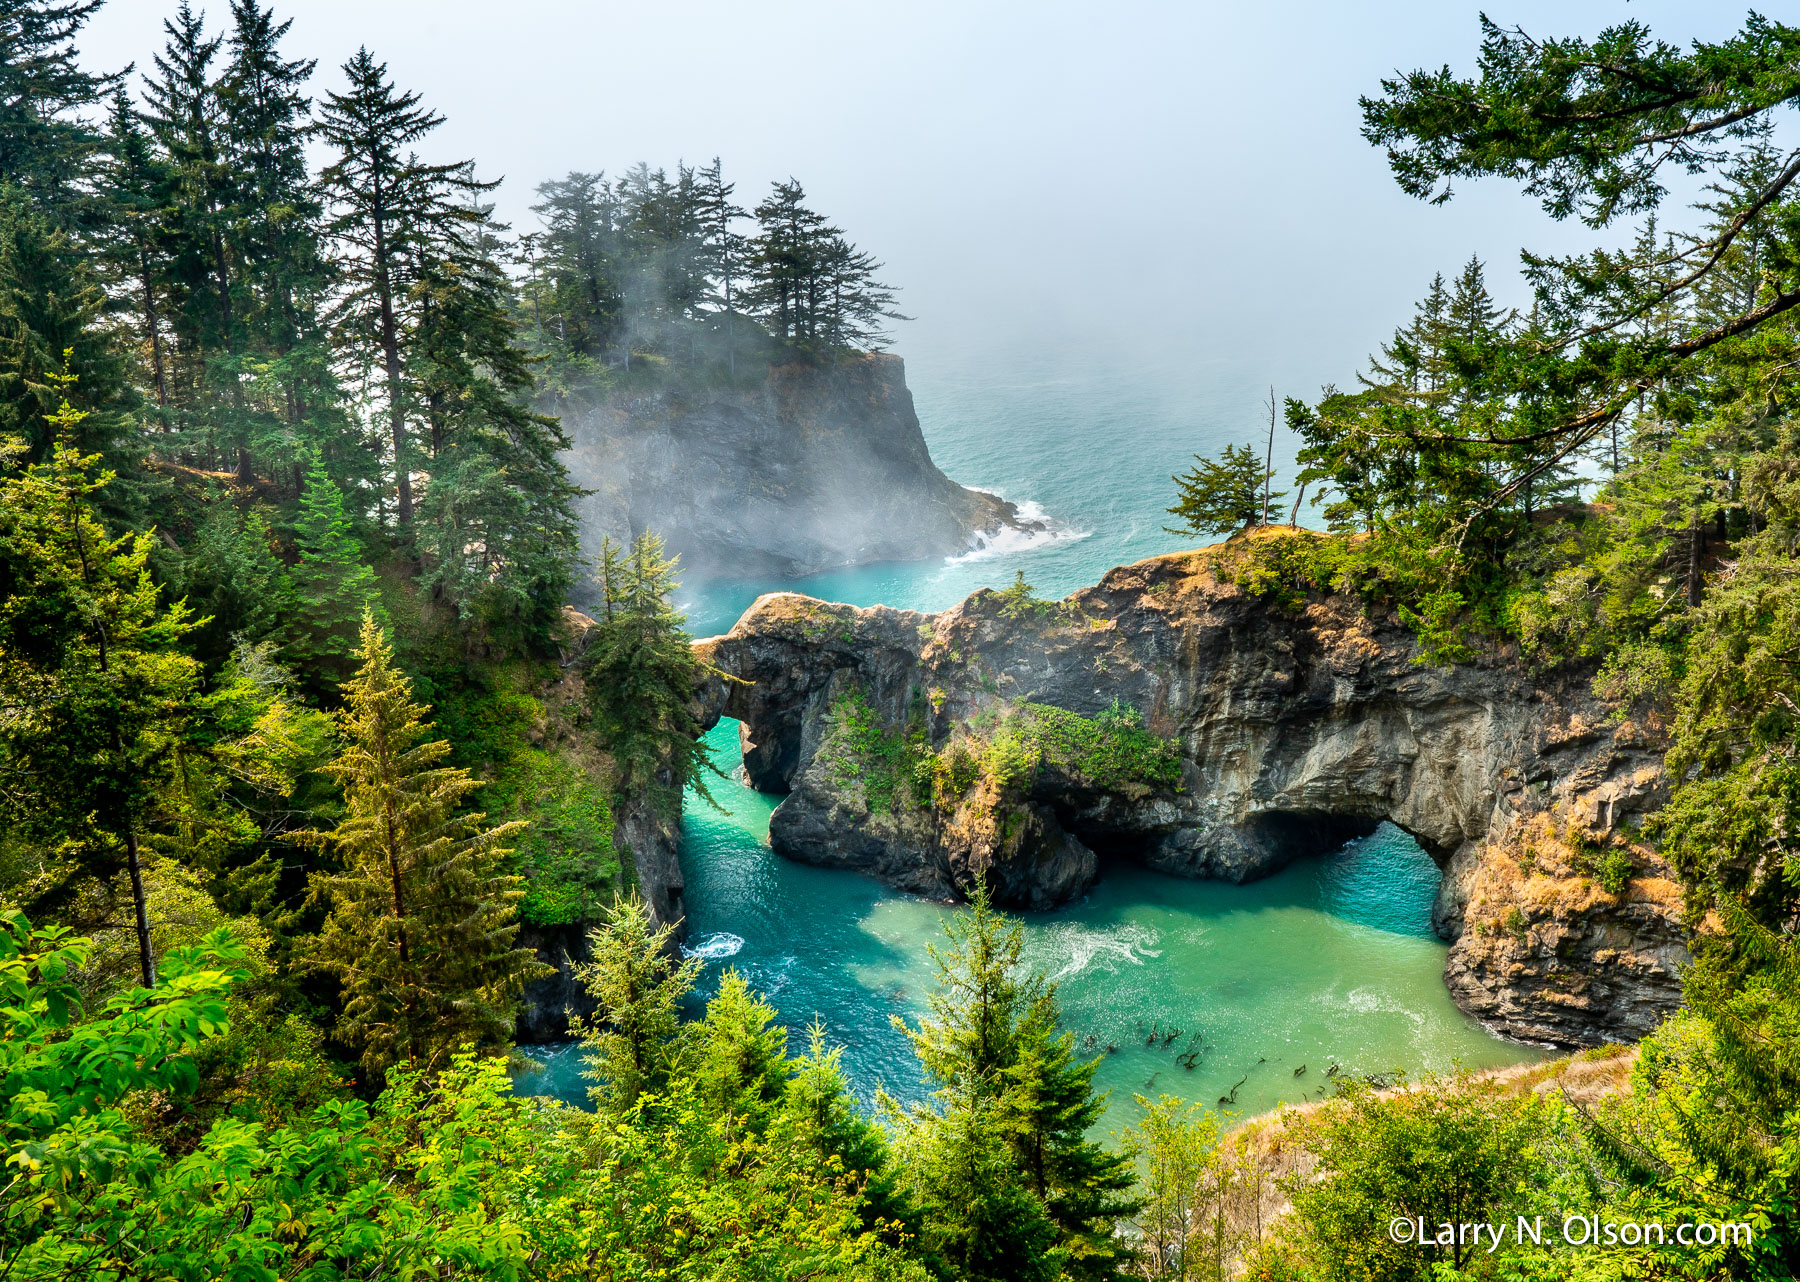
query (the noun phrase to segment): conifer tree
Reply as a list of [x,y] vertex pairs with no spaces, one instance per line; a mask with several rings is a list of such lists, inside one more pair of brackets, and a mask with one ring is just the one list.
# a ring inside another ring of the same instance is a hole
[[705,239],[704,250],[707,274],[717,284],[711,301],[725,317],[725,340],[728,376],[735,378],[736,344],[736,319],[738,308],[738,293],[748,250],[748,239],[734,230],[734,223],[746,217],[746,211],[731,202],[736,185],[723,181],[721,159],[716,156],[710,166],[700,170],[697,196]]
[[1396,331],[1393,338],[1382,346],[1381,355],[1370,359],[1370,374],[1362,378],[1365,385],[1397,388],[1414,397],[1428,398],[1441,391],[1448,376],[1446,341],[1449,324],[1450,294],[1441,271],[1435,274],[1424,298],[1416,306],[1413,321]]
[[929,949],[941,983],[930,999],[930,1015],[915,1028],[895,1022],[907,1034],[928,1080],[937,1085],[930,1104],[901,1115],[908,1158],[919,1174],[925,1203],[933,1208],[925,1236],[962,1277],[1019,1278],[1062,1275],[1098,1279],[1119,1278],[1130,1253],[1113,1239],[1115,1223],[1139,1205],[1121,1194],[1132,1185],[1129,1160],[1086,1140],[1086,1131],[1105,1104],[1090,1088],[1097,1063],[1077,1064],[1072,1035],[1058,1035],[1055,988],[1022,964],[1023,929],[992,908],[985,886],[978,886],[970,905],[945,925],[948,947]]
[[760,228],[750,260],[752,280],[748,298],[771,331],[796,351],[816,356],[859,345],[878,346],[887,340],[881,324],[887,319],[906,319],[894,307],[894,290],[875,279],[881,264],[849,242],[842,231],[806,205],[802,185],[791,179],[777,184],[754,212]]
[[0,173],[57,231],[78,231],[104,216],[84,182],[102,144],[94,125],[101,106],[118,87],[121,75],[97,75],[79,66],[74,40],[102,5],[103,0],[0,0],[0,115]]
[[343,503],[342,493],[326,473],[319,457],[313,456],[294,529],[297,561],[288,574],[288,591],[292,598],[291,639],[285,649],[286,659],[314,683],[334,681],[349,671],[349,660],[359,646],[364,616],[376,606],[376,582]]
[[541,201],[532,207],[542,221],[542,256],[535,267],[534,300],[540,337],[553,333],[555,347],[572,356],[599,361],[623,338],[623,305],[617,203],[603,174],[571,172],[564,179],[548,181],[536,188]]
[[1105,1109],[1106,1097],[1093,1091],[1093,1077],[1099,1061],[1079,1062],[1073,1034],[1058,1031],[1053,987],[1040,994],[1019,1026],[1013,1060],[1006,1070],[996,1121],[1014,1151],[1027,1188],[1039,1199],[1056,1229],[1064,1257],[1063,1276],[1072,1279],[1113,1279],[1121,1276],[1131,1252],[1116,1236],[1117,1221],[1135,1213],[1143,1203],[1131,1194],[1136,1180],[1130,1159],[1086,1138]]
[[491,633],[543,643],[565,599],[579,558],[574,487],[557,453],[570,445],[557,420],[529,408],[534,374],[513,320],[509,283],[497,260],[497,231],[478,207],[481,217],[434,239],[419,256],[419,275],[411,294],[417,317],[410,338],[412,380],[426,432],[430,478],[419,504],[414,540],[422,555],[425,583],[434,594],[447,597],[468,618],[479,618]]
[[162,156],[157,152],[128,93],[121,88],[113,98],[106,139],[105,187],[111,208],[103,241],[110,284],[122,298],[126,297],[149,365],[151,388],[159,411],[170,406],[169,370],[164,317],[168,287],[162,223],[173,197],[173,177]]
[[228,230],[239,221],[230,156],[226,153],[220,83],[214,67],[224,37],[207,35],[203,18],[184,0],[173,18],[164,21],[165,48],[153,57],[157,75],[147,79],[145,117],[168,171],[170,199],[162,219],[173,305],[171,313],[183,369],[180,384],[185,429],[196,433],[193,445],[212,466],[230,467],[246,485],[253,476],[236,359],[240,349],[238,303],[239,273],[228,248]]
[[1177,503],[1166,511],[1180,519],[1180,526],[1168,531],[1180,535],[1231,534],[1257,523],[1268,504],[1285,497],[1285,490],[1265,493],[1269,478],[1264,461],[1250,446],[1228,445],[1216,461],[1195,455],[1195,466],[1184,474],[1172,478],[1178,490]]
[[230,162],[229,181],[234,218],[227,231],[230,256],[239,266],[238,321],[242,351],[235,370],[244,395],[245,433],[253,458],[270,476],[298,481],[308,447],[324,453],[328,470],[341,485],[368,481],[366,442],[347,420],[321,313],[332,279],[324,256],[323,200],[309,172],[305,151],[312,107],[304,89],[316,66],[312,59],[287,59],[279,48],[292,23],[279,21],[256,0],[233,0],[227,62],[220,80],[221,133]]
[[827,1046],[824,1025],[816,1020],[808,1031],[807,1050],[794,1060],[782,1105],[802,1142],[810,1145],[822,1160],[835,1161],[862,1189],[862,1215],[865,1228],[892,1242],[903,1240],[918,1250],[923,1212],[915,1190],[909,1187],[896,1161],[887,1131],[857,1106],[842,1067],[842,1047]]
[[720,1116],[738,1120],[757,1132],[765,1130],[785,1093],[794,1068],[786,1053],[787,1031],[776,1023],[777,1011],[750,987],[742,975],[730,968],[720,978],[717,992],[709,999],[695,1036],[695,1081],[698,1097]]
[[[78,247],[68,232],[55,229],[40,211],[14,194],[0,190],[0,435],[23,438],[27,462],[48,462],[58,442],[83,455],[100,455],[109,466],[122,471],[126,456],[124,436],[135,397],[127,382],[125,364],[104,325],[98,323],[107,301]],[[131,505],[141,478],[105,487],[97,497],[112,513]],[[57,418],[71,398],[80,412]]]
[[604,922],[589,934],[590,958],[578,971],[597,1008],[591,1019],[571,1019],[571,1031],[585,1041],[588,1065],[596,1083],[589,1092],[597,1107],[615,1118],[629,1115],[643,1096],[661,1094],[684,1061],[693,1036],[680,1020],[680,1006],[698,980],[702,964],[694,957],[678,961],[673,957],[675,922],[653,929],[647,905],[635,894],[606,909]]
[[[108,473],[93,474],[99,458],[57,443],[49,460],[0,477],[0,574],[8,584],[0,609],[0,807],[8,835],[59,855],[40,871],[32,898],[52,908],[71,894],[84,874],[110,881],[122,872],[128,876],[142,982],[153,987],[155,975],[144,883],[144,835],[170,798],[175,761],[197,731],[200,664],[177,649],[194,625],[183,606],[162,609],[147,567],[153,541],[149,533],[109,536],[93,511],[93,498],[112,479]],[[20,442],[0,440],[0,467],[16,468],[25,452]],[[74,429],[81,415],[65,401],[51,420],[53,429]],[[58,390],[69,392],[74,379],[63,375]]]
[[677,560],[663,557],[663,540],[648,531],[637,538],[627,553],[605,539],[596,577],[600,592],[597,626],[582,659],[597,726],[614,757],[619,791],[634,792],[660,784],[661,794],[672,803],[682,787],[692,787],[707,797],[703,775],[714,768],[689,705],[703,670],[683,629],[684,617],[671,605]]
[[313,895],[328,911],[309,963],[338,981],[346,1004],[336,1027],[338,1038],[358,1051],[364,1068],[376,1077],[398,1063],[431,1073],[442,1070],[455,1052],[506,1041],[522,985],[542,971],[530,950],[515,947],[521,879],[504,874],[507,838],[522,830],[522,822],[487,826],[483,815],[462,810],[470,794],[482,785],[465,770],[442,765],[450,743],[431,737],[426,708],[412,701],[412,684],[395,666],[390,646],[371,613],[363,617],[356,676],[345,686],[345,707],[338,715],[347,746],[327,770],[344,787],[347,815],[334,831],[297,834],[297,841],[335,856],[342,870],[313,874]]
[[242,644],[257,644],[273,639],[291,613],[290,578],[274,552],[274,534],[261,508],[241,511],[227,495],[216,491],[207,498],[205,513],[183,553],[178,579],[182,596],[202,619],[191,644],[193,652],[215,670]]
[[364,47],[344,65],[349,89],[327,94],[316,134],[336,153],[320,177],[334,210],[329,229],[338,246],[337,267],[345,289],[334,313],[339,342],[353,371],[371,375],[382,389],[398,524],[409,525],[414,511],[413,474],[422,461],[415,453],[407,364],[411,290],[420,277],[419,256],[463,224],[483,218],[468,202],[495,185],[473,180],[467,162],[433,165],[421,161],[410,148],[444,122],[440,114],[421,108],[419,94],[397,91],[386,70]]

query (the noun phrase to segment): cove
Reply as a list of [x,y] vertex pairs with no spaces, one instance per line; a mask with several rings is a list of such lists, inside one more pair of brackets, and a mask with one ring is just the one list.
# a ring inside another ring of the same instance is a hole
[[[1440,874],[1430,858],[1405,834],[1385,823],[1376,833],[1247,886],[1180,879],[1109,861],[1089,895],[1057,913],[1025,914],[1026,960],[1058,983],[1064,1021],[1085,1056],[1102,1058],[1095,1085],[1112,1093],[1103,1129],[1116,1131],[1136,1119],[1132,1093],[1170,1094],[1244,1116],[1318,1096],[1331,1085],[1330,1068],[1354,1075],[1497,1067],[1540,1058],[1542,1051],[1497,1037],[1455,1007],[1441,980],[1446,948],[1430,931],[1430,910]],[[935,980],[925,945],[938,940],[948,905],[894,892],[858,874],[818,869],[781,859],[767,845],[768,817],[778,800],[731,780],[712,785],[723,813],[690,796],[681,851],[690,913],[688,944],[707,960],[702,992],[711,992],[725,967],[736,967],[779,1011],[796,1052],[815,1018],[844,1050],[844,1065],[858,1097],[871,1104],[878,1086],[908,1102],[924,1093],[909,1045],[890,1018],[917,1019]],[[579,1047],[531,1048],[546,1069],[520,1078],[518,1089],[588,1106]],[[725,721],[707,739],[722,765],[736,760],[737,722]],[[1179,1057],[1197,1047],[1196,1067],[1187,1069]]]
[[[1090,895],[1056,913],[1026,916],[1029,960],[1057,979],[1066,1023],[1088,1053],[1104,1056],[1096,1085],[1113,1092],[1105,1130],[1136,1119],[1130,1095],[1169,1093],[1214,1107],[1243,1078],[1232,1110],[1246,1117],[1284,1101],[1318,1097],[1333,1062],[1354,1073],[1495,1067],[1539,1058],[1542,1051],[1498,1038],[1456,1008],[1441,980],[1447,947],[1430,932],[1429,912],[1439,873],[1425,852],[1387,825],[1370,838],[1246,886],[1175,879],[1109,860]],[[947,561],[859,566],[798,579],[689,582],[678,600],[696,637],[727,630],[760,593],[788,589],[851,604],[941,611],[982,587],[1005,587],[1019,571],[1046,596],[1055,598],[1098,580],[1108,568],[1185,546],[1166,531],[1171,475],[1197,453],[1213,455],[1258,418],[1263,386],[1230,361],[1123,366],[1108,357],[947,346],[909,358],[908,375],[932,457],[955,479],[1027,504],[1056,523],[1050,537],[978,549]],[[709,956],[702,989],[711,990],[724,966],[737,966],[780,1012],[796,1050],[815,1016],[824,1023],[861,1098],[871,1101],[878,1085],[907,1100],[922,1090],[909,1046],[889,1017],[916,1018],[933,981],[925,944],[936,939],[947,907],[890,891],[866,877],[790,863],[767,848],[768,817],[779,800],[730,781],[712,782],[724,814],[688,797],[681,849],[690,944]],[[578,1047],[537,1048],[547,1070],[520,1079],[520,1089],[587,1104]],[[740,762],[736,722],[723,721],[706,740],[727,773]],[[1176,1061],[1198,1031],[1202,1053],[1191,1072]],[[1171,1045],[1145,1046],[1151,1028],[1184,1030]]]

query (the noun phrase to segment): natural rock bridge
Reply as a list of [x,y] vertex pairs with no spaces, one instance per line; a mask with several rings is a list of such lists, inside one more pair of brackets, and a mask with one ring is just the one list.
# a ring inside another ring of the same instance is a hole
[[[984,877],[1002,903],[1049,908],[1083,893],[1105,858],[1129,858],[1173,875],[1242,881],[1268,874],[1300,854],[1322,853],[1388,819],[1413,835],[1445,871],[1433,923],[1453,947],[1445,977],[1462,1006],[1513,1036],[1571,1044],[1641,1035],[1680,999],[1676,970],[1687,959],[1666,870],[1629,836],[1634,817],[1661,804],[1665,792],[1657,746],[1630,723],[1613,723],[1588,692],[1586,676],[1543,682],[1503,651],[1454,668],[1416,665],[1414,639],[1392,620],[1369,617],[1347,596],[1316,596],[1294,610],[1214,579],[1211,553],[1199,551],[1123,566],[1059,605],[1013,601],[987,591],[940,615],[834,605],[789,593],[761,597],[730,632],[695,644],[718,672],[701,693],[708,728],[724,715],[739,720],[749,783],[786,796],[770,823],[773,848],[792,859],[869,873],[906,890],[950,896]],[[1126,706],[1179,749],[1179,785],[1096,787],[1077,773],[1045,769],[1011,794],[952,806],[873,804],[832,744],[835,705],[853,693],[879,733],[928,752],[993,727],[1022,705],[1044,705],[1094,718]],[[1636,874],[1617,895],[1599,890],[1583,858],[1606,842],[1628,851]]]

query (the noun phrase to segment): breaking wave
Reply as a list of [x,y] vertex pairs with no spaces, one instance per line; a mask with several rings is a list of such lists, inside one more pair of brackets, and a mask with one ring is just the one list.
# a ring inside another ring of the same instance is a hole
[[1009,526],[991,535],[977,533],[972,536],[970,547],[962,553],[946,558],[948,564],[962,564],[1004,556],[1057,543],[1077,541],[1090,537],[1093,531],[1056,521],[1036,502],[1025,500],[1016,504],[1020,521],[1038,525],[1038,529],[1025,529]]

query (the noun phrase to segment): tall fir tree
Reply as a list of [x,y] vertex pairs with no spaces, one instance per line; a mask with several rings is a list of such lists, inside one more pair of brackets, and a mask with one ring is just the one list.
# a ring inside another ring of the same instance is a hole
[[509,283],[498,261],[498,230],[479,207],[479,217],[434,238],[419,258],[419,277],[411,293],[417,319],[411,336],[411,369],[428,455],[429,480],[419,504],[414,536],[428,589],[498,639],[544,645],[572,584],[580,557],[573,503],[578,491],[557,454],[570,445],[557,420],[529,408],[534,372],[517,332]]
[[386,638],[370,613],[363,618],[356,675],[344,689],[345,707],[338,715],[347,746],[327,770],[344,788],[346,816],[335,830],[296,834],[296,840],[335,857],[341,871],[314,873],[313,893],[328,915],[308,961],[338,981],[345,1002],[336,1035],[359,1053],[362,1066],[375,1078],[400,1063],[424,1073],[442,1071],[456,1052],[505,1043],[511,1032],[516,1001],[526,981],[543,972],[531,950],[516,946],[520,878],[505,874],[506,839],[525,827],[517,822],[488,826],[483,815],[463,810],[470,794],[482,785],[465,770],[442,765],[451,744],[431,737],[426,708],[412,700],[412,685],[396,666]]
[[367,452],[344,411],[321,313],[333,281],[324,253],[323,200],[309,171],[305,150],[311,122],[311,103],[304,89],[315,68],[314,60],[286,58],[280,49],[292,21],[280,22],[256,0],[233,0],[226,64],[220,82],[221,130],[231,163],[231,203],[237,214],[228,230],[229,251],[243,278],[237,307],[242,351],[235,369],[244,394],[248,450],[261,473],[299,485],[303,457],[310,448],[323,454],[335,481],[360,485],[368,480]]
[[625,552],[605,539],[596,577],[600,595],[597,624],[582,657],[597,727],[605,735],[615,762],[617,788],[626,793],[652,789],[669,804],[675,804],[683,787],[691,787],[706,797],[705,773],[715,771],[691,710],[692,692],[703,671],[683,628],[684,619],[670,601],[677,586],[675,559],[664,557],[662,539],[646,531]]
[[344,65],[348,89],[327,94],[317,125],[317,135],[334,153],[320,180],[333,209],[329,228],[336,245],[336,267],[342,287],[333,317],[340,351],[352,374],[379,388],[380,411],[385,420],[396,523],[408,527],[415,511],[414,474],[423,463],[415,443],[414,394],[409,382],[410,341],[414,326],[413,289],[422,277],[421,257],[482,215],[471,202],[494,185],[473,179],[468,163],[426,164],[411,148],[443,123],[441,115],[421,107],[419,94],[399,91],[381,64],[364,47]]
[[700,223],[704,230],[703,252],[707,275],[715,283],[711,300],[716,311],[724,316],[724,339],[728,377],[736,379],[737,319],[749,246],[749,239],[734,229],[736,223],[747,217],[746,211],[732,202],[736,185],[723,181],[722,159],[716,156],[711,165],[699,170],[697,195]]
[[[28,462],[48,462],[58,441],[82,455],[99,454],[108,465],[123,471],[131,453],[128,433],[137,399],[128,382],[125,361],[101,320],[107,299],[70,233],[56,229],[32,204],[0,188],[0,434],[22,438]],[[124,483],[106,487],[98,497],[111,513],[143,509],[137,493],[147,481],[134,475]],[[61,411],[66,399],[80,408],[72,418]]]
[[163,222],[174,197],[174,176],[144,126],[140,113],[122,88],[114,96],[107,127],[104,184],[112,208],[101,243],[117,310],[130,316],[162,428],[169,428],[170,376],[166,316],[169,287]]
[[539,343],[578,358],[600,362],[624,339],[624,312],[617,204],[603,173],[570,172],[564,179],[547,181],[536,188],[540,201],[532,207],[544,226],[536,245],[541,247],[541,255],[533,265],[532,302]]
[[1139,1205],[1123,1194],[1133,1184],[1127,1157],[1108,1153],[1085,1135],[1105,1103],[1091,1091],[1096,1063],[1076,1063],[1072,1036],[1058,1033],[1055,988],[1023,965],[1023,929],[992,908],[985,886],[978,886],[969,906],[945,924],[946,946],[929,948],[940,982],[917,1028],[897,1019],[935,1090],[930,1103],[903,1113],[889,1104],[903,1127],[903,1147],[931,1212],[923,1232],[960,1277],[1010,1279],[1064,1276],[1101,1279],[1122,1278],[1130,1249],[1116,1238],[1116,1225]]
[[361,642],[364,616],[377,606],[377,584],[339,490],[316,455],[311,461],[294,526],[295,562],[287,574],[287,591],[291,600],[290,634],[283,656],[315,692],[324,692],[351,672],[351,659]]
[[247,485],[253,478],[248,425],[239,375],[241,265],[233,261],[228,234],[241,218],[230,155],[227,151],[220,79],[215,64],[225,38],[206,34],[205,19],[184,0],[173,18],[164,21],[165,46],[154,58],[155,74],[145,81],[145,118],[167,169],[170,197],[162,218],[179,377],[175,387],[188,453],[207,467],[231,469]]
[[585,1040],[586,1059],[595,1083],[589,1093],[596,1106],[614,1118],[628,1118],[646,1095],[662,1095],[685,1062],[694,1034],[681,1020],[681,1005],[697,983],[702,964],[695,958],[677,959],[674,947],[675,923],[654,927],[643,899],[633,896],[616,902],[589,936],[589,960],[580,967],[580,976],[596,1007],[592,1018],[571,1020],[571,1031]]
[[105,218],[105,209],[87,182],[103,144],[96,125],[104,104],[121,82],[122,74],[95,74],[80,65],[74,41],[105,0],[0,0],[0,168],[0,181],[15,188],[57,231],[79,233]]

